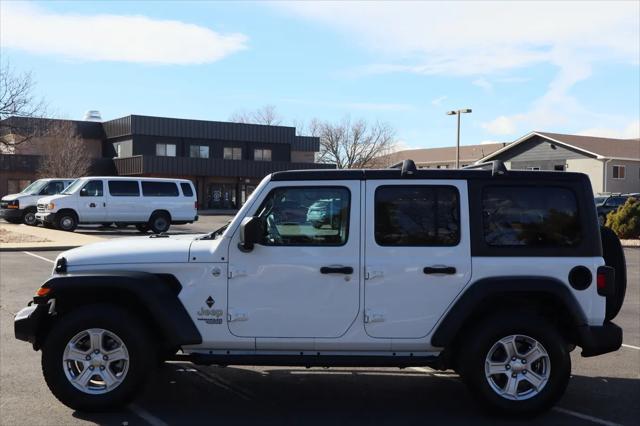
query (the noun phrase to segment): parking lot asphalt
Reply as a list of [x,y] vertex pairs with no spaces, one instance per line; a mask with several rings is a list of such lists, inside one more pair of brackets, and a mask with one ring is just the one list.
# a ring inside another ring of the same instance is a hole
[[[172,362],[161,366],[142,394],[128,407],[107,413],[89,414],[68,409],[56,400],[46,386],[40,370],[40,353],[32,350],[29,344],[15,340],[13,333],[13,317],[31,297],[34,291],[49,275],[58,252],[13,252],[0,254],[0,425],[60,425],[75,424],[126,425],[213,424],[395,424],[515,424],[524,421],[531,425],[636,425],[640,416],[640,271],[640,249],[626,249],[629,287],[622,311],[615,320],[624,330],[624,346],[617,352],[593,358],[580,358],[579,350],[572,352],[573,376],[565,395],[555,409],[535,419],[506,420],[487,416],[476,404],[455,373],[434,371],[427,368],[359,368],[313,369],[277,367],[208,367]],[[127,234],[114,229],[112,237]],[[204,226],[216,226],[213,219]],[[181,232],[178,226],[171,232]]]

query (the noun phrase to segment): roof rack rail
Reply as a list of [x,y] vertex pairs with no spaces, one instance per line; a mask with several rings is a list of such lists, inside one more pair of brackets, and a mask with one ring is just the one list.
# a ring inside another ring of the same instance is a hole
[[388,168],[400,168],[401,170],[401,177],[407,177],[411,176],[415,174],[417,170],[417,168],[413,160],[409,159],[408,159],[392,165]]
[[463,167],[461,169],[490,169],[492,172],[492,176],[497,176],[507,174],[507,170],[505,164],[500,160],[492,160],[494,161],[487,162],[477,163]]

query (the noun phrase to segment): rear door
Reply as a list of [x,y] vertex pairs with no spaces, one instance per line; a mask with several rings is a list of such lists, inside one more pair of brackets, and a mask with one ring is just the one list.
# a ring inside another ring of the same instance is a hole
[[[263,240],[248,253],[238,249],[239,231],[235,232],[229,247],[228,314],[230,332],[236,336],[266,338],[293,338],[338,337],[345,333],[353,323],[359,311],[360,247],[360,181],[283,182],[273,183],[261,194],[251,215],[260,217],[265,225]],[[332,217],[320,224],[310,222],[309,211],[311,206],[329,203],[336,208],[329,213]],[[266,343],[264,339],[257,343],[259,347]]]
[[399,184],[398,180],[369,180],[366,184],[365,298],[365,330],[370,336],[384,338],[420,338],[428,335],[444,312],[470,279],[471,273],[470,240],[468,230],[468,205],[466,181],[454,180],[428,180],[403,182]]

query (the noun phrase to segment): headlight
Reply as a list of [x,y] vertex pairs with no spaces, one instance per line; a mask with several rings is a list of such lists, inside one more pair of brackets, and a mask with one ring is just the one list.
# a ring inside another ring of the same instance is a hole
[[51,202],[52,203],[47,204],[46,208],[49,210],[53,210],[55,208],[55,204]]

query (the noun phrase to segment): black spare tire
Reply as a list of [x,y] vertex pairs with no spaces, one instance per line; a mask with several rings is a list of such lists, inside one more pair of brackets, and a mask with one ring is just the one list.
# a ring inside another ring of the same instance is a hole
[[627,283],[626,270],[626,262],[623,248],[617,235],[609,228],[601,227],[600,231],[603,253],[603,257],[606,265],[615,269],[615,290],[612,296],[607,297],[605,318],[610,321],[617,316],[622,306],[626,292]]

